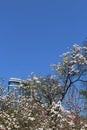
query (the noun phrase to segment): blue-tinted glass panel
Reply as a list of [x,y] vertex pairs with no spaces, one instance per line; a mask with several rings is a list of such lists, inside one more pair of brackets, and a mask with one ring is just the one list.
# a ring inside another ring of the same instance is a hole
[[20,83],[19,82],[15,82],[11,81],[10,83],[9,81],[9,85],[19,85]]

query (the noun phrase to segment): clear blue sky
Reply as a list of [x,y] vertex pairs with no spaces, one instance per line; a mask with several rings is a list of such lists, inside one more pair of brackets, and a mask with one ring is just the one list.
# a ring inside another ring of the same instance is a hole
[[67,51],[67,47],[72,47],[73,43],[77,43],[81,45],[87,36],[87,0],[1,0],[0,3],[0,77],[6,77],[4,78],[8,79],[11,77],[26,78],[31,72],[35,72],[37,74],[46,75],[50,73],[51,73],[51,71],[50,64],[59,62],[59,55]]

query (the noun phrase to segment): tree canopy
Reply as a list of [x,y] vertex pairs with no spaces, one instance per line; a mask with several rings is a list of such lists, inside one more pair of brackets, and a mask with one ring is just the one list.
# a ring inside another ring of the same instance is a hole
[[[23,80],[19,86],[14,88],[12,93],[8,91],[7,92],[1,83],[0,90],[0,129],[3,130],[55,130],[65,130],[63,129],[72,130],[83,130],[87,129],[87,120],[83,118],[80,113],[83,112],[83,111],[79,94],[81,94],[79,92],[82,88],[83,90],[81,92],[84,96],[86,100],[87,95],[87,91],[83,89],[83,85],[83,84],[87,84],[86,75],[87,77],[87,46],[84,46],[80,47],[79,45],[75,44],[71,50],[67,52],[62,55],[62,61],[57,64],[51,64],[53,73],[47,76],[37,76],[36,74],[32,73],[27,80]],[[21,94],[18,92],[21,91]]]

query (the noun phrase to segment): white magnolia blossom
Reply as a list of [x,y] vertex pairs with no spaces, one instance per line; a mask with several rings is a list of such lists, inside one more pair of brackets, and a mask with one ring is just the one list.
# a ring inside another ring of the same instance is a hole
[[81,49],[81,47],[79,45],[75,44],[73,46],[75,52],[79,52]]
[[38,80],[38,77],[33,77],[33,80]]

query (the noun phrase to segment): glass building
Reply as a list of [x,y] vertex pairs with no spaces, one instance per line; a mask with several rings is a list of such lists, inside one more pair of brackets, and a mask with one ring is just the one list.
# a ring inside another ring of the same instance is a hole
[[8,92],[13,94],[17,97],[19,95],[23,95],[24,92],[22,88],[21,90],[21,85],[22,85],[24,81],[20,79],[16,78],[10,78],[10,80],[8,82]]

